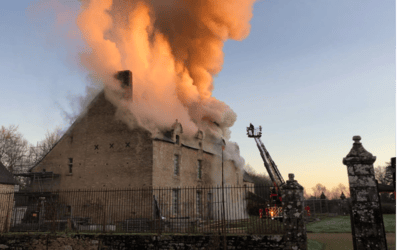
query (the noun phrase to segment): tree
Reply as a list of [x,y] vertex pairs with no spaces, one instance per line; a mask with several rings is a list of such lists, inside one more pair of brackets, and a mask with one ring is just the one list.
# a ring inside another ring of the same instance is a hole
[[331,196],[330,195],[330,199],[340,199],[341,192],[339,187],[337,186],[335,187],[333,187],[330,192]]
[[[18,126],[14,125],[10,125],[9,127],[2,126],[0,132],[0,160],[13,175],[19,172],[26,172],[37,163],[51,150],[61,137],[61,130],[58,126],[52,132],[48,131],[47,132],[44,139],[35,146],[29,144],[28,142],[18,130]],[[28,182],[27,178],[17,176],[15,177],[21,188],[24,188]]]
[[29,159],[29,163],[32,167],[38,163],[57,143],[61,138],[63,133],[63,132],[60,127],[57,127],[52,131],[47,130],[45,137],[43,140],[37,143],[36,147],[30,147],[28,155]]
[[244,168],[244,169],[251,178],[253,180],[255,188],[255,193],[260,196],[264,198],[269,199],[269,189],[270,185],[272,187],[273,185],[271,180],[269,176],[265,173],[257,173],[251,165],[247,164],[246,164]]
[[326,189],[327,191],[326,187],[319,183],[314,187],[312,187],[313,192],[313,196],[317,197],[321,197],[320,196],[322,192],[326,193]]
[[344,184],[340,183],[337,187],[340,193],[341,196],[342,191],[344,195],[348,198],[350,197],[350,190],[348,186],[347,188]]
[[[385,162],[386,166],[378,166],[374,168],[375,175],[375,179],[379,182],[378,183],[386,185],[393,185],[393,175],[390,164],[392,163],[388,162]],[[393,200],[390,196],[390,194],[388,193],[380,193],[381,201],[382,202],[392,202]]]
[[28,150],[28,143],[21,133],[18,132],[18,126],[14,125],[11,125],[8,127],[1,126],[0,137],[0,160],[6,167],[11,173],[14,173],[19,165],[23,162]]

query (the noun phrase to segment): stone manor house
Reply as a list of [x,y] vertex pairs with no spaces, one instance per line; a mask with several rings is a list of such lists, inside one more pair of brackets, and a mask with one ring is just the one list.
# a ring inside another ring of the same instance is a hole
[[[171,129],[163,134],[154,138],[149,131],[142,128],[131,129],[121,121],[115,119],[116,107],[106,99],[104,90],[97,95],[89,106],[86,113],[79,118],[75,122],[46,156],[30,170],[29,174],[37,176],[40,181],[33,182],[29,190],[36,191],[73,189],[77,190],[90,189],[119,189],[142,188],[171,188],[172,193],[155,195],[153,191],[143,196],[153,208],[141,208],[141,212],[132,212],[138,217],[155,217],[154,200],[159,204],[167,204],[162,209],[177,216],[185,214],[178,214],[177,201],[184,203],[184,198],[180,199],[180,189],[186,187],[201,187],[221,185],[221,177],[222,162],[221,155],[214,154],[203,149],[203,132],[199,130],[193,139],[197,142],[197,147],[187,145],[182,139],[183,128],[178,121],[171,125]],[[230,160],[225,160],[224,165],[224,185],[252,186],[250,178],[243,180],[243,171]],[[197,191],[190,198],[197,207],[197,212],[202,211],[201,206],[207,211],[208,217],[212,217],[216,210],[209,205],[220,194],[216,193]],[[82,199],[82,205],[89,209],[87,204],[91,204],[93,209],[97,203],[97,211],[102,207],[106,209],[104,198],[92,198],[86,200]],[[133,202],[129,196],[117,197],[111,195],[106,199],[110,204],[121,202]],[[122,78],[121,83],[131,88],[131,72],[123,71],[118,73]],[[238,201],[238,197],[228,194],[226,200]],[[65,204],[71,203],[70,198],[64,197],[60,194],[59,199],[64,200]],[[119,219],[123,219],[133,215],[129,214],[118,214]],[[234,212],[244,217],[244,204],[242,204],[240,213]],[[239,202],[245,202],[242,196]],[[221,205],[217,200],[215,204]]]

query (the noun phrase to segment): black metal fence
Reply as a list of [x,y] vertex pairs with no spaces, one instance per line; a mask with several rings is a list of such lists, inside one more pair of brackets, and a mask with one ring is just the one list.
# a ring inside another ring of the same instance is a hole
[[[14,195],[14,202],[1,202],[0,207],[0,214],[5,214],[2,218],[3,231],[21,232],[26,231],[63,231],[68,230],[80,232],[91,232],[96,231],[114,233],[176,233],[197,234],[212,233],[235,234],[283,234],[283,223],[276,218],[264,213],[269,201],[268,197],[262,197],[254,194],[254,188],[238,186],[212,187],[150,188],[115,190],[62,190],[43,192],[21,192],[0,194],[8,197]],[[258,212],[261,208],[263,212],[262,219]],[[270,190],[270,186],[258,187]]]
[[[347,199],[341,200],[343,199],[326,200],[328,199],[309,199],[304,201],[305,203],[305,208],[309,207],[310,215],[312,217],[316,216],[318,214],[326,214],[331,216],[344,215],[348,215],[350,211],[349,205],[348,204]],[[306,214],[307,216],[307,212],[306,210]]]

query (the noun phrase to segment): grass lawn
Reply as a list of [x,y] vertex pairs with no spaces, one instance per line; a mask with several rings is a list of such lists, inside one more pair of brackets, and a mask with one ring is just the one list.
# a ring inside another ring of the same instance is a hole
[[323,250],[324,246],[324,244],[314,240],[308,239],[307,242],[307,246],[308,248],[306,249],[311,250]]
[[[328,233],[326,234],[335,233],[347,233],[351,234],[351,227],[350,216],[339,216],[335,217],[327,217],[321,218],[321,221],[315,222],[310,223],[306,225],[307,232],[320,233]],[[396,218],[396,214],[384,214],[383,216],[384,220],[384,224],[386,233],[395,233]],[[325,244],[318,241],[318,239],[307,239],[308,250],[320,250],[327,249]],[[391,246],[388,241],[388,249],[394,249],[394,241]],[[349,249],[352,249],[351,245]],[[343,247],[342,249],[348,249]]]
[[[338,216],[334,217],[327,217],[317,222],[313,222],[306,225],[307,231],[315,233],[351,233],[351,227],[350,216]],[[384,220],[385,231],[388,233],[395,233],[396,215],[394,214],[383,214]]]

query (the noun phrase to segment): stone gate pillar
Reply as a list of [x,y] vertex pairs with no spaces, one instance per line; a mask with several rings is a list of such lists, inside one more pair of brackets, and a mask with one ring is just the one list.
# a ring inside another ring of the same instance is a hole
[[289,180],[282,187],[282,195],[283,215],[283,219],[285,234],[284,232],[285,248],[283,249],[288,249],[307,250],[307,238],[304,215],[304,203],[303,188],[294,178],[294,174],[289,174]]
[[360,142],[361,138],[360,136],[354,136],[353,139],[355,141],[352,148],[347,156],[343,160],[343,164],[347,166],[350,190],[350,202],[351,208],[350,213],[352,224],[353,246],[354,250],[381,249],[387,249],[387,245],[384,228],[382,212],[380,206],[379,196],[373,168],[373,164],[377,158],[365,150]]

